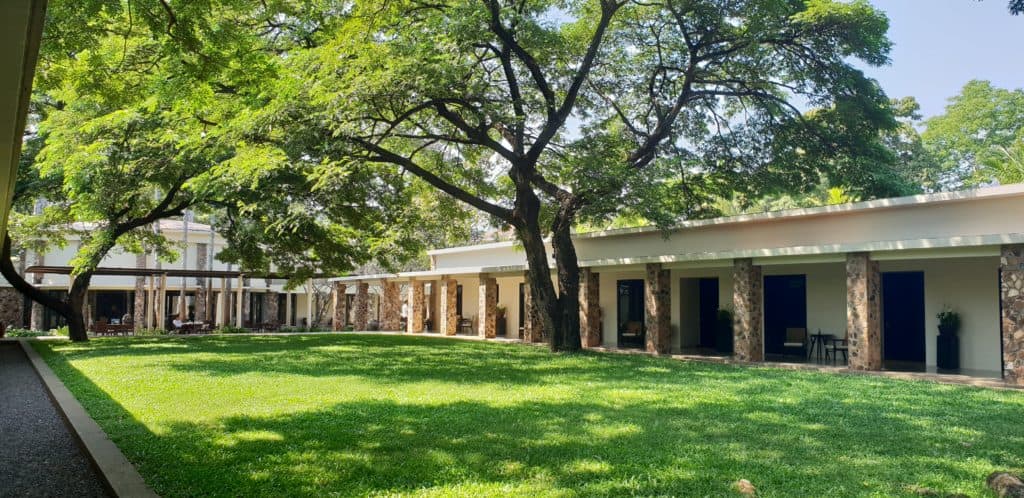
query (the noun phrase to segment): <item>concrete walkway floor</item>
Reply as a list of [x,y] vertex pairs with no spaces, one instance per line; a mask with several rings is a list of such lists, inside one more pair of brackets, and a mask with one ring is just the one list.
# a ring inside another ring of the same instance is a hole
[[53,404],[41,382],[18,343],[0,343],[0,496],[51,497],[106,497],[111,496]]

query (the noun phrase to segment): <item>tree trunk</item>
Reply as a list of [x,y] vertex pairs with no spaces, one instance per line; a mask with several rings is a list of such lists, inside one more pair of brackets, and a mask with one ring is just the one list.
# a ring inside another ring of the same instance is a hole
[[11,259],[11,240],[9,234],[5,234],[0,253],[0,274],[16,289],[34,301],[54,311],[70,322],[74,315],[71,305],[66,301],[56,298],[28,283],[12,264]]
[[560,313],[559,326],[553,335],[552,347],[554,350],[575,351],[581,349],[579,296],[580,274],[577,256],[571,236],[572,217],[571,208],[567,207],[563,210],[560,210],[552,227],[552,244],[559,286],[558,307]]
[[535,194],[526,188],[518,191],[516,211],[517,216],[516,231],[523,245],[527,259],[532,312],[541,319],[544,334],[553,351],[578,351],[581,347],[579,313],[579,270],[574,247],[571,238],[571,228],[574,211],[571,203],[566,203],[559,212],[553,225],[553,244],[560,289],[555,291],[548,260],[547,252],[539,222],[541,203]]
[[92,274],[91,272],[86,272],[81,274],[73,276],[74,280],[69,291],[68,302],[71,309],[71,315],[68,319],[69,337],[71,340],[76,342],[88,340],[87,329],[84,313],[86,297]]

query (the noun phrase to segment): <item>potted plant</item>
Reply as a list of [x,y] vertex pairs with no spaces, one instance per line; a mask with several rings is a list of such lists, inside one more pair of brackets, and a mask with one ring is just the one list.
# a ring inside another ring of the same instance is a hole
[[724,308],[720,308],[717,313],[716,322],[716,339],[715,341],[716,351],[723,354],[733,354],[733,314],[731,310]]
[[961,322],[961,316],[949,307],[947,307],[937,314],[939,335],[937,337],[937,368],[945,370],[954,370],[959,368],[959,346],[957,334],[959,330]]
[[502,305],[497,305],[496,310],[496,328],[495,332],[497,336],[505,336],[507,332],[506,315],[506,307]]

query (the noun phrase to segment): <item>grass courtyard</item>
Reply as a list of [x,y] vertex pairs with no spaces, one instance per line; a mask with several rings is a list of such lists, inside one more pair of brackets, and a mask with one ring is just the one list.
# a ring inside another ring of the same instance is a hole
[[339,496],[364,495],[463,496],[620,496],[627,495],[730,496],[736,479],[750,479],[761,496],[913,496],[916,488],[986,497],[984,477],[993,470],[1020,470],[1024,463],[1024,394],[880,378],[693,363],[634,355],[595,354],[553,355],[538,347],[400,336],[321,335],[312,336],[101,339],[85,344],[38,342],[34,346],[156,491],[163,496]]

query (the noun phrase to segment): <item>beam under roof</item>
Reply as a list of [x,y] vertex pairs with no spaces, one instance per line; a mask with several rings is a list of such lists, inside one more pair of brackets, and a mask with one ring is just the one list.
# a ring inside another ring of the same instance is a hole
[[[193,270],[166,268],[135,268],[113,267],[99,267],[93,272],[93,276],[157,276],[164,275],[171,277],[218,278],[236,278],[240,277],[269,279],[276,280],[285,280],[290,276],[271,273],[251,273],[235,270]],[[53,266],[37,265],[25,268],[25,273],[44,274],[70,275],[74,269],[69,266]],[[318,279],[327,278],[327,275],[318,274],[311,277]]]

